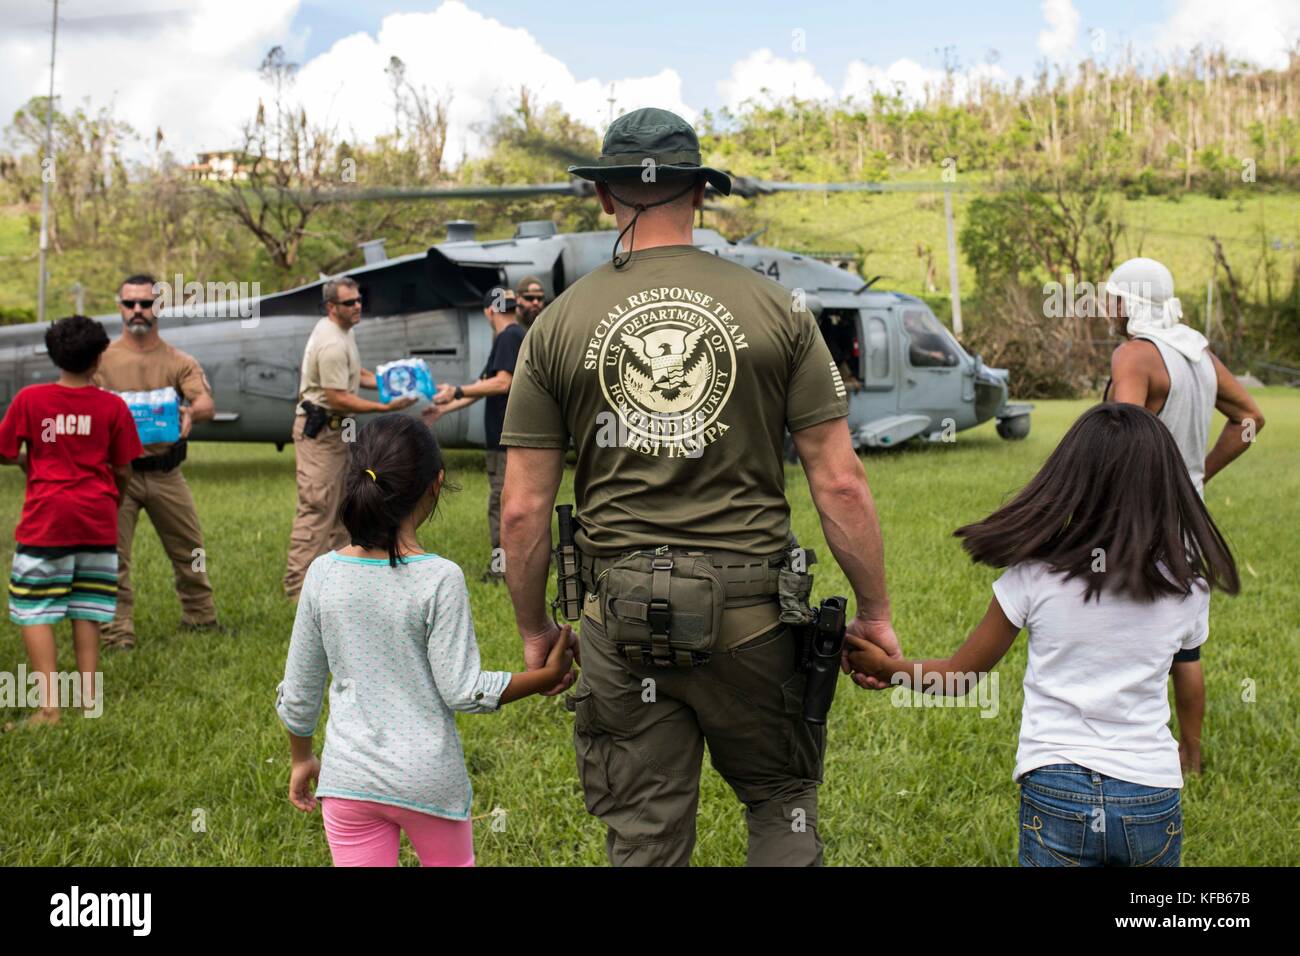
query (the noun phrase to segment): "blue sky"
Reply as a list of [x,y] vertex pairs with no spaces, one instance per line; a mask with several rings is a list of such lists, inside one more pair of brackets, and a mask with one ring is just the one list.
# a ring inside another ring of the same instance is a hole
[[[855,58],[883,66],[904,57],[935,69],[942,67],[944,47],[951,47],[963,68],[981,62],[996,50],[1001,67],[1012,76],[1031,76],[1043,60],[1036,38],[1045,25],[1040,2],[862,2],[851,4],[809,0],[757,0],[742,4],[683,2],[672,0],[652,4],[597,2],[590,0],[544,3],[515,0],[469,0],[471,8],[508,26],[526,28],[547,52],[565,62],[577,77],[654,74],[667,64],[682,76],[684,99],[701,108],[719,104],[717,83],[726,76],[733,62],[764,46],[783,56],[791,56],[792,30],[804,29],[807,43],[806,56],[823,76],[839,78]],[[307,30],[306,57],[325,52],[337,39],[359,31],[374,33],[387,13],[431,11],[438,2],[304,0],[294,21],[295,30]],[[1173,12],[1172,2],[1133,3],[1120,0],[1077,0],[1082,46],[1094,27],[1106,30],[1112,46],[1131,40],[1140,44]]]
[[[517,103],[521,85],[600,132],[608,120],[610,84],[615,88],[615,114],[646,105],[666,107],[694,120],[700,111],[788,97],[866,103],[874,92],[899,92],[917,103],[937,93],[946,56],[958,65],[954,97],[968,96],[971,80],[1003,84],[1034,76],[1041,64],[1073,71],[1083,58],[1120,62],[1128,45],[1147,69],[1207,43],[1263,66],[1285,66],[1287,49],[1300,37],[1300,0],[1164,0],[1139,4],[1110,0],[1035,0],[830,3],[825,0],[762,0],[733,4],[657,0],[653,3],[572,0],[547,3],[497,0],[62,0],[56,89],[63,102],[110,108],[148,138],[158,128],[175,155],[232,147],[268,90],[257,69],[268,49],[279,44],[300,67],[290,95],[314,120],[357,142],[391,132],[395,104],[385,68],[393,55],[405,61],[410,85],[448,103],[448,159],[453,163],[484,148],[486,126]],[[49,0],[0,0],[0,117],[49,88]]]

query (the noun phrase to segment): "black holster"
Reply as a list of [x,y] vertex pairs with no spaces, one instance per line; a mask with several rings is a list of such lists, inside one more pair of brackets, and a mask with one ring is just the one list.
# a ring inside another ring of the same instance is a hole
[[836,690],[845,635],[847,598],[836,596],[824,600],[809,624],[796,626],[801,654],[800,667],[807,675],[803,706],[803,715],[806,722],[816,725],[825,725]]
[[314,439],[328,423],[331,416],[327,408],[305,400],[300,403],[300,406],[306,413],[303,431],[305,437]]

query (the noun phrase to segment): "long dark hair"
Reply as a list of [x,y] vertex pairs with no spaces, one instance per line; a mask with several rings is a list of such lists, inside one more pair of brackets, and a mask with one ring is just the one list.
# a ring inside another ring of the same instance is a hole
[[1149,601],[1163,595],[1188,595],[1197,579],[1232,595],[1239,591],[1239,579],[1233,556],[1192,483],[1172,436],[1156,416],[1138,405],[1105,402],[1088,410],[1076,421],[1038,473],[1013,500],[982,521],[955,530],[974,561],[998,568],[1036,559],[1070,579],[1080,577],[1087,581],[1086,601],[1106,590]]
[[392,567],[399,563],[398,538],[400,524],[412,512],[444,467],[443,455],[431,429],[415,418],[397,414],[386,414],[373,419],[360,428],[351,449],[339,515],[355,546],[387,549]]

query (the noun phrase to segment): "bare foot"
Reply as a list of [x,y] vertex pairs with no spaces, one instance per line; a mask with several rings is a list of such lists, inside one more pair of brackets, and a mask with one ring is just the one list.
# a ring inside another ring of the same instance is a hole
[[24,722],[24,726],[34,727],[37,726],[51,726],[59,723],[61,716],[61,712],[56,708],[42,708],[35,713]]

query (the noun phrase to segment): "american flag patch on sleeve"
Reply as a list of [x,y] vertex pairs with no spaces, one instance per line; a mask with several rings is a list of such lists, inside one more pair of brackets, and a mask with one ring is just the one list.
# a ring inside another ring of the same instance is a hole
[[829,365],[837,397],[842,398],[846,397],[846,389],[836,363],[832,360]]

